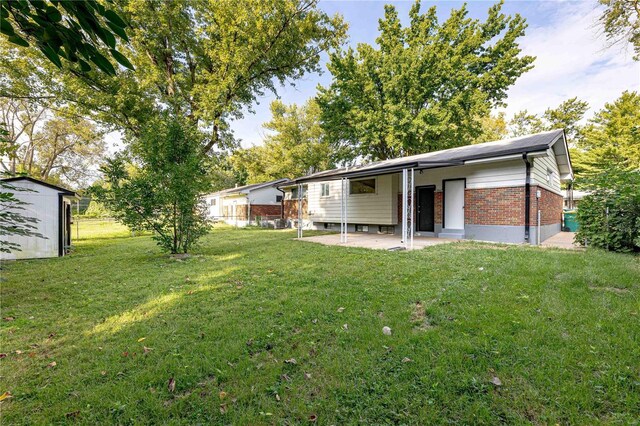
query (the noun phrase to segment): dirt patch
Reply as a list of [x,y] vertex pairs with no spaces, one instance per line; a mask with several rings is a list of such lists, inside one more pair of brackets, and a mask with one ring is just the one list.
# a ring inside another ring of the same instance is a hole
[[412,306],[412,310],[411,321],[414,325],[414,329],[419,331],[423,331],[435,328],[431,318],[427,315],[424,303],[420,301],[416,301]]
[[603,287],[589,286],[589,290],[611,292],[617,294],[626,294],[630,292],[629,289],[625,288],[609,287]]

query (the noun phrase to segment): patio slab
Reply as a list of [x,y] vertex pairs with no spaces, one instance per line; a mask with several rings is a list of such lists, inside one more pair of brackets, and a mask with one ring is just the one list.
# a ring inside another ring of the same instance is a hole
[[[325,245],[366,248],[370,249],[387,250],[402,248],[401,237],[397,235],[383,234],[377,234],[349,233],[347,236],[347,243],[340,243],[340,234],[332,234],[308,237],[304,237],[299,241],[306,241]],[[428,237],[414,237],[413,249],[421,249],[430,246],[460,241],[455,239]]]
[[542,242],[541,245],[543,247],[558,248],[576,250],[580,250],[584,249],[584,248],[574,243],[575,232],[560,232],[550,237]]

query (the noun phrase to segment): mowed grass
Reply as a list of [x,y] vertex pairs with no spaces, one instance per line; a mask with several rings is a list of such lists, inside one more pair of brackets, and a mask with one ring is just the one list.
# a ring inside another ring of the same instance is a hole
[[[2,309],[2,334],[0,393],[8,390],[14,396],[1,402],[2,424],[76,423],[83,424],[309,424],[497,424],[637,424],[640,415],[640,263],[638,257],[594,251],[581,252],[465,243],[442,245],[415,252],[388,252],[317,245],[293,240],[295,232],[217,228],[204,238],[192,257],[180,262],[160,253],[150,236],[80,240],[72,257],[3,264]],[[383,335],[382,327],[391,327],[392,335]]]

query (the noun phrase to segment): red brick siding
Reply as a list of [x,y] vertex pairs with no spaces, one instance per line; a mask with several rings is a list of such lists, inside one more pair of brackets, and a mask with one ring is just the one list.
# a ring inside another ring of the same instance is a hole
[[269,219],[276,217],[281,217],[282,209],[282,205],[266,205],[252,204],[250,207],[251,221],[255,220],[256,216],[260,216],[265,219],[268,215]]
[[[476,189],[465,189],[465,224],[482,225],[498,225],[525,226],[525,212],[524,208],[525,198],[524,186],[515,187]],[[546,225],[560,223],[562,211],[562,196],[554,193],[538,186],[532,186],[530,190],[530,226],[537,226],[537,209],[541,209],[542,225]],[[537,190],[541,190],[541,198],[537,200],[536,195]]]
[[[298,200],[284,200],[284,219],[291,220],[298,220]],[[306,199],[303,199],[302,205],[303,209],[303,218],[308,220],[308,203]]]

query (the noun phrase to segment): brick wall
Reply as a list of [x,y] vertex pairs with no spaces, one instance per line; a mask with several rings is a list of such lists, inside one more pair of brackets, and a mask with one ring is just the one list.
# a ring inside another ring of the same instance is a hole
[[236,218],[233,217],[233,206],[228,205],[223,207],[223,218],[228,219],[247,220],[247,205],[236,205]]
[[260,216],[264,219],[267,215],[271,218],[276,217],[281,217],[282,209],[282,205],[268,205],[252,204],[250,207],[251,221],[255,220],[256,216]]
[[[476,189],[465,189],[465,224],[476,225],[492,225],[525,226],[525,201],[524,186],[515,187]],[[562,212],[562,196],[554,193],[538,186],[531,186],[530,191],[530,226],[537,226],[537,209],[541,209],[541,218],[542,225],[547,225],[560,223]],[[536,195],[537,190],[541,190],[541,198],[537,200]]]
[[[291,220],[298,220],[298,200],[284,200],[284,219]],[[307,199],[303,199],[302,203],[303,211],[303,219],[308,219],[308,204]]]

